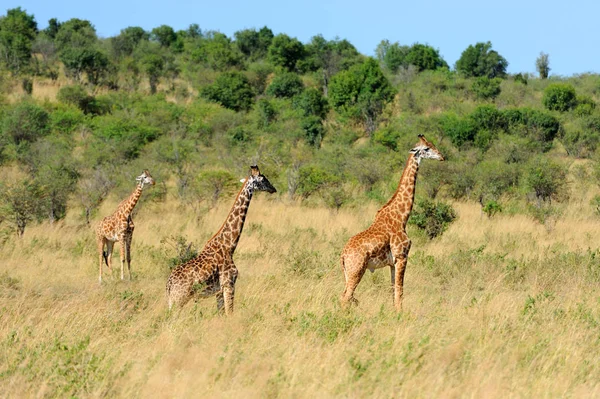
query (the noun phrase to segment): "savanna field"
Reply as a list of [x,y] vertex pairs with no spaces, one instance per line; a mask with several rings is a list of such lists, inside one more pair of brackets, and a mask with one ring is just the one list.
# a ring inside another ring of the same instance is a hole
[[[194,25],[179,32],[164,24],[149,31],[131,25],[112,37],[98,37],[92,21],[77,19],[39,23],[29,11],[17,7],[0,16],[0,398],[116,397],[153,398],[240,397],[265,398],[414,398],[600,398],[600,154],[600,75],[589,73],[567,77],[552,75],[549,54],[531,57],[537,73],[507,73],[508,62],[487,41],[470,45],[453,66],[443,60],[443,50],[417,43],[410,46],[382,39],[371,57],[361,54],[348,40],[317,35],[306,43],[268,28],[239,30],[232,37]],[[394,195],[408,155],[422,133],[444,154],[445,163],[425,158],[419,167],[414,208],[406,230],[412,241],[405,278],[402,313],[394,311],[389,267],[366,273],[355,294],[359,305],[343,309],[339,300],[345,285],[339,257],[348,239],[371,225],[377,211]],[[169,312],[164,290],[171,269],[194,256],[221,226],[251,165],[258,165],[278,193],[255,193],[234,258],[238,271],[233,315],[219,314],[215,298],[199,299]],[[95,227],[131,194],[141,171],[148,168],[157,185],[145,188],[133,212],[132,281],[120,279],[119,243],[115,246],[112,275],[104,268],[103,283],[99,284]]]

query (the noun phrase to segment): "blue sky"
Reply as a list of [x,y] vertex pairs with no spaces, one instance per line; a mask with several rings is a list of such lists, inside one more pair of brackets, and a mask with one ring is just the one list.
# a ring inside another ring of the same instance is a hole
[[346,38],[364,54],[373,55],[375,47],[383,38],[403,44],[426,43],[438,48],[446,61],[453,66],[466,46],[481,41],[491,41],[494,49],[509,61],[509,72],[535,72],[535,60],[542,50],[550,55],[551,75],[567,76],[587,72],[600,72],[600,24],[597,20],[600,10],[600,2],[589,0],[573,0],[569,2],[513,0],[490,2],[471,0],[372,1],[304,0],[291,2],[270,0],[231,0],[227,1],[155,0],[90,1],[78,0],[5,0],[1,11],[19,6],[34,14],[40,28],[46,27],[48,19],[55,17],[61,22],[74,17],[90,20],[101,37],[113,36],[126,26],[140,26],[147,30],[165,23],[177,30],[186,28],[192,23],[198,23],[202,30],[217,30],[230,36],[239,29],[268,26],[276,33],[285,33],[306,42],[313,36],[320,33],[327,39]]

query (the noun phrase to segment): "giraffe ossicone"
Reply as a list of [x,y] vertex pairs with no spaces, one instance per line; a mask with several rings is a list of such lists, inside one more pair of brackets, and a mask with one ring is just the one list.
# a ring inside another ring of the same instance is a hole
[[379,268],[390,266],[391,270],[391,281],[394,292],[394,305],[399,312],[402,308],[403,286],[404,277],[408,254],[411,246],[411,242],[406,233],[405,228],[413,206],[418,168],[422,159],[431,159],[444,161],[444,157],[435,146],[420,133],[418,143],[410,150],[408,159],[397,189],[390,199],[376,214],[375,219],[370,227],[354,236],[346,244],[341,254],[341,266],[345,280],[345,288],[341,298],[342,304],[357,303],[353,293],[368,268],[372,272]]
[[276,190],[265,176],[261,174],[258,166],[251,166],[249,176],[244,181],[231,209],[222,226],[205,245],[200,254],[195,258],[176,267],[169,276],[166,287],[166,293],[169,310],[175,305],[182,307],[194,296],[207,297],[217,295],[217,308],[220,312],[224,309],[226,314],[231,314],[233,310],[234,292],[238,271],[233,260],[233,255],[239,241],[252,197],[255,191],[264,191],[275,194]]
[[121,280],[124,280],[124,268],[125,256],[127,261],[129,276],[131,281],[131,245],[133,232],[135,228],[132,217],[132,212],[140,198],[145,185],[154,185],[155,182],[148,170],[144,169],[141,175],[136,178],[136,187],[130,196],[121,202],[113,214],[104,218],[97,227],[96,234],[97,247],[99,254],[99,282],[102,283],[102,276],[103,260],[112,274],[112,255],[113,247],[115,242],[120,242]]

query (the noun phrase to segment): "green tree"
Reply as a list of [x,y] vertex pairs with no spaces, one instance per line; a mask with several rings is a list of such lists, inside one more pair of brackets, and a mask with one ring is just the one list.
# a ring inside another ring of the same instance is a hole
[[383,74],[377,62],[369,57],[366,61],[351,68],[347,71],[340,72],[332,78],[330,89],[330,102],[335,109],[342,114],[364,123],[366,132],[370,135],[376,129],[376,120],[381,113],[385,105],[391,101],[395,95],[395,91],[387,79]]
[[539,74],[541,79],[547,79],[549,75],[550,70],[551,70],[549,62],[549,55],[543,52],[540,52],[540,54],[536,60],[536,70],[537,70]]
[[247,57],[252,60],[258,60],[266,57],[268,49],[274,37],[273,32],[266,26],[257,31],[254,29],[247,29],[235,32],[234,35],[235,39],[235,43],[239,50]]
[[493,78],[498,77],[503,79],[506,75],[506,70],[508,63],[504,57],[492,49],[492,45],[489,41],[485,43],[481,42],[474,45],[470,45],[461,55],[455,66],[457,71],[467,77],[484,77]]
[[37,33],[37,24],[33,15],[29,15],[19,7],[13,9],[9,9],[5,16],[0,17],[0,63],[4,64],[14,75],[20,73],[30,64],[32,45]]
[[55,42],[59,51],[62,51],[68,48],[91,48],[96,44],[97,38],[95,29],[89,21],[73,18],[60,24],[55,37]]
[[0,212],[9,222],[13,224],[19,237],[23,236],[26,227],[31,221],[39,219],[43,212],[42,202],[41,201],[42,195],[40,187],[35,181],[29,180],[24,180],[10,184],[6,184],[0,185]]
[[150,39],[150,34],[140,27],[128,27],[121,30],[119,35],[116,36],[109,39],[113,55],[118,59],[120,59],[126,56],[131,56],[136,48],[142,41],[146,41]]
[[200,186],[205,195],[210,196],[212,206],[215,206],[219,199],[222,193],[235,186],[236,179],[229,171],[223,170],[208,170],[200,173],[198,177]]
[[225,72],[220,75],[212,85],[206,86],[201,90],[201,96],[210,100],[218,103],[225,107],[235,111],[248,110],[252,107],[254,97],[254,93],[246,76],[238,72]]
[[82,75],[85,72],[89,83],[95,85],[99,84],[102,78],[105,77],[109,70],[109,61],[107,56],[101,51],[90,48],[66,48],[61,54],[60,58],[64,65],[67,76],[74,78],[76,82],[81,81]]
[[574,108],[577,104],[577,95],[573,86],[569,84],[558,83],[554,83],[545,88],[542,100],[543,105],[546,109],[564,112]]
[[324,96],[328,96],[328,90],[331,77],[342,70],[346,70],[352,66],[360,62],[361,56],[353,45],[345,39],[328,41],[318,34],[312,38],[310,43],[305,46],[306,53],[306,57],[303,61],[303,69],[317,71],[321,72]]
[[71,154],[73,149],[68,137],[48,136],[33,144],[30,151],[25,155],[24,160],[33,179],[38,182],[41,193],[41,207],[51,223],[62,218],[66,215],[68,197],[74,192],[78,176],[77,166]]
[[163,76],[165,68],[165,63],[163,58],[161,55],[153,53],[149,53],[142,59],[142,63],[144,70],[148,77],[150,88],[151,95],[157,93],[157,87],[161,76]]
[[228,69],[235,67],[240,67],[243,63],[243,57],[237,48],[232,43],[230,38],[223,34],[218,32],[215,32],[205,37],[204,43],[205,61],[209,68],[219,71],[225,71]]
[[416,43],[411,46],[406,55],[404,62],[409,65],[413,65],[417,68],[419,72],[426,70],[435,70],[441,68],[448,68],[448,65],[444,59],[440,56],[439,51],[430,46],[422,44]]
[[376,48],[376,53],[379,60],[391,73],[397,73],[400,67],[406,66],[406,60],[409,50],[409,46],[401,46],[398,42],[390,43],[389,40],[382,40]]
[[304,86],[301,77],[295,73],[291,72],[285,72],[274,77],[267,89],[267,94],[277,97],[284,98],[290,98],[301,93],[304,89]]
[[162,25],[151,30],[150,37],[151,39],[159,43],[161,47],[169,47],[177,40],[177,36],[173,28],[167,25]]
[[268,59],[273,64],[285,68],[289,71],[295,70],[297,64],[305,55],[305,49],[303,44],[295,38],[291,38],[285,34],[280,34],[274,37],[268,49]]

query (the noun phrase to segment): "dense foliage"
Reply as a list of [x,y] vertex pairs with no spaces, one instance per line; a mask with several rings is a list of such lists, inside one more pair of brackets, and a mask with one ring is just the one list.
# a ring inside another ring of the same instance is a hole
[[[489,217],[503,210],[526,213],[566,199],[565,166],[574,157],[595,159],[600,138],[600,114],[596,107],[600,77],[590,74],[567,78],[549,76],[549,55],[541,53],[535,64],[541,78],[527,74],[507,75],[508,62],[487,41],[467,47],[452,71],[437,49],[423,43],[408,45],[383,40],[375,50],[376,58],[361,55],[348,40],[315,35],[306,44],[283,33],[275,35],[268,27],[243,29],[230,36],[191,25],[182,31],[163,24],[148,31],[136,26],[126,27],[115,37],[99,38],[91,21],[74,18],[66,21],[51,20],[40,30],[34,16],[17,7],[0,18],[0,167],[8,177],[0,182],[0,225],[23,233],[27,224],[39,220],[61,220],[70,206],[88,223],[101,202],[111,193],[122,198],[133,186],[132,178],[142,168],[150,168],[160,182],[146,200],[162,201],[170,194],[195,212],[211,206],[232,189],[251,163],[260,163],[280,192],[289,198],[337,209],[369,200],[384,203],[394,191],[407,153],[421,133],[438,145],[449,161],[445,163],[424,162],[417,187],[419,198],[447,198],[478,201]],[[422,209],[438,212],[438,206],[422,201]]]

